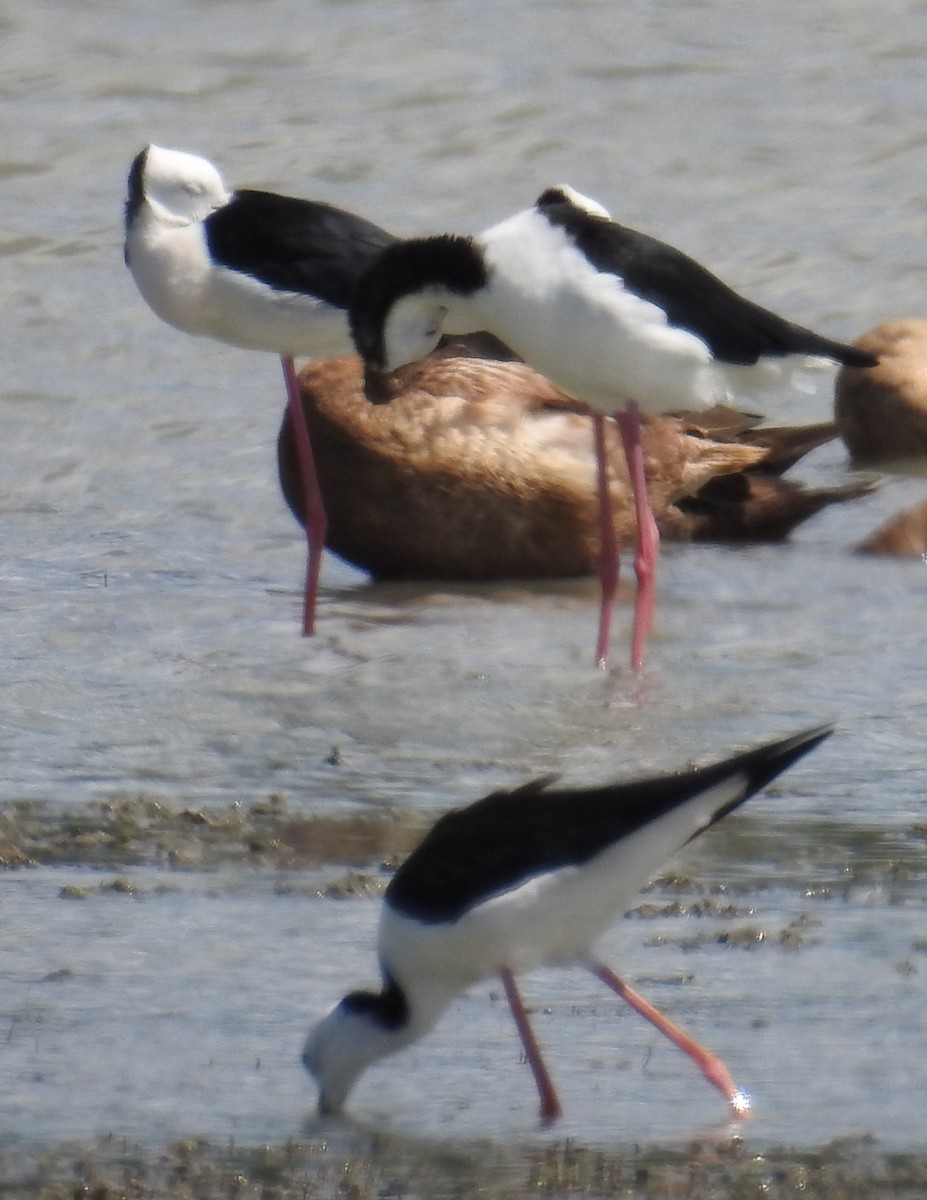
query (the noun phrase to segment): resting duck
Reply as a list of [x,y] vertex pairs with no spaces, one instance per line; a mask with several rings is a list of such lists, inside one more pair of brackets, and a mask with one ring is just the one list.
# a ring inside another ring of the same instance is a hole
[[888,321],[868,331],[857,340],[856,345],[880,356],[875,367],[842,367],[835,382],[835,415],[839,431],[854,461],[864,463],[904,459],[927,455],[927,319],[906,318]]
[[[470,356],[473,348],[453,345],[387,376],[380,385],[389,390],[391,403],[371,406],[365,394],[363,364],[355,357],[316,359],[299,376],[302,401],[317,460],[320,486],[329,518],[328,548],[376,578],[477,581],[595,575],[599,561],[599,527],[595,463],[588,410],[523,363]],[[801,522],[827,505],[862,495],[872,486],[864,481],[829,489],[807,489],[782,479],[780,474],[806,453],[836,436],[833,423],[779,430],[755,428],[759,420],[725,409],[698,414],[698,421],[664,416],[645,419],[643,432],[650,496],[661,534],[669,540],[782,540]],[[610,497],[619,541],[632,545],[637,534],[633,497],[617,429],[610,422],[606,430],[611,464]],[[298,519],[303,506],[288,413],[279,434],[278,457],[283,494]]]

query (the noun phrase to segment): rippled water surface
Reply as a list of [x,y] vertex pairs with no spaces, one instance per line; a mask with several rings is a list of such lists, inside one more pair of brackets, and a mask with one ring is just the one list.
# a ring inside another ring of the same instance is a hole
[[[679,861],[688,882],[658,886],[648,917],[620,923],[607,949],[628,976],[721,1053],[757,1104],[746,1138],[807,1144],[862,1131],[901,1147],[922,1143],[927,931],[925,853],[925,564],[856,558],[851,547],[888,515],[924,496],[924,479],[892,478],[871,498],[820,515],[780,548],[670,547],[661,564],[657,625],[644,680],[624,670],[627,607],[617,617],[612,672],[593,672],[594,583],[463,589],[377,586],[331,557],[325,565],[318,637],[298,638],[303,541],[278,495],[273,448],[284,395],[277,361],[186,338],[160,324],[138,298],[121,258],[121,206],[129,161],[150,140],[213,158],[230,181],[331,200],[401,232],[481,228],[562,179],[603,201],[618,218],[679,244],[751,296],[831,335],[851,338],[883,318],[923,313],[926,6],[918,2],[781,4],[356,0],[123,4],[108,0],[11,0],[0,8],[3,368],[0,408],[0,749],[2,802],[40,801],[58,814],[126,795],[207,814],[280,796],[294,814],[397,808],[431,815],[504,784],[551,771],[577,781],[672,768],[827,719],[839,726],[830,742]],[[316,877],[258,866],[203,873],[147,865],[130,872],[133,891],[103,889],[114,875],[81,866],[74,862],[0,874],[0,1134],[48,1139],[106,1132],[282,1139],[303,1129],[314,1099],[296,1058],[307,1024],[349,986],[374,980],[375,901],[312,898]],[[579,972],[526,981],[568,1110],[559,1133],[596,1143],[683,1137],[724,1124],[723,1106],[700,1079]],[[360,1121],[437,1137],[534,1137],[534,1097],[502,1003],[489,986],[465,996],[428,1040],[367,1076],[353,1106]],[[762,397],[775,420],[824,420],[832,405],[825,375],[800,392]],[[799,468],[809,482],[838,483],[848,474],[843,448],[833,444]],[[692,915],[694,897],[729,896],[733,912]]]

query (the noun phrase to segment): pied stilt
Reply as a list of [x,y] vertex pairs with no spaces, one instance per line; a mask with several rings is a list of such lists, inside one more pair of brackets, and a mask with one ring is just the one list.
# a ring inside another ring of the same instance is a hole
[[704,408],[729,399],[733,389],[778,373],[787,360],[828,359],[845,365],[872,366],[878,360],[868,352],[822,337],[743,298],[698,263],[675,248],[614,222],[600,205],[565,186],[546,189],[534,206],[475,236],[440,235],[393,244],[375,261],[358,289],[351,314],[353,339],[368,368],[370,400],[383,400],[376,376],[431,352],[441,335],[488,330],[554,383],[593,410],[599,500],[601,601],[596,660],[603,667],[607,658],[612,602],[618,579],[617,549],[609,501],[603,418],[613,414],[619,425],[635,495],[638,541],[635,565],[638,581],[631,658],[632,669],[640,671],[652,618],[659,537],[648,497],[640,435],[640,415]]
[[277,353],[281,359],[303,482],[308,556],[302,632],[313,633],[319,574],[326,533],[326,519],[308,432],[301,408],[293,358],[341,353],[351,349],[346,312],[359,277],[381,251],[395,240],[390,234],[363,218],[327,204],[254,190],[228,192],[216,167],[196,155],[149,145],[135,157],[129,173],[125,217],[125,260],[144,299],[161,319],[184,332],[210,337],[240,347]]
[[749,1112],[749,1101],[719,1060],[636,993],[595,956],[595,944],[667,857],[740,805],[831,733],[824,725],[690,772],[578,790],[555,787],[549,778],[488,797],[442,817],[396,873],[385,892],[379,932],[379,955],[384,985],[379,993],[360,991],[347,994],[308,1034],[302,1061],[318,1083],[320,1112],[338,1112],[365,1068],[415,1041],[433,1026],[459,992],[485,977],[500,975],[540,1095],[542,1120],[549,1123],[562,1111],[515,982],[516,973],[544,964],[582,963],[690,1056],[740,1115]]

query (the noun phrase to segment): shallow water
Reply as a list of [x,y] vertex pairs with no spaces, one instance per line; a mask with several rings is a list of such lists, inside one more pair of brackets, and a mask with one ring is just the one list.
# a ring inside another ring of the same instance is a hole
[[[273,447],[284,394],[276,361],[188,339],[156,322],[121,264],[121,205],[129,160],[149,139],[209,155],[232,181],[330,199],[398,230],[481,227],[564,178],[633,223],[679,244],[750,295],[834,336],[852,337],[883,318],[922,312],[925,7],[919,3],[781,5],[598,3],[517,5],[415,0],[124,5],[107,0],[18,0],[0,13],[4,138],[0,291],[7,348],[0,419],[0,641],[6,661],[0,703],[1,800],[34,799],[77,812],[104,798],[141,795],[182,810],[250,804],[278,792],[295,813],[403,808],[432,815],[502,784],[553,771],[575,781],[672,768],[827,719],[838,735],[684,858],[699,888],[732,887],[745,915],[717,921],[674,915],[620,923],[609,951],[622,970],[714,1047],[756,1099],[748,1140],[805,1144],[866,1131],[897,1147],[921,1144],[925,935],[924,809],[924,564],[855,558],[850,548],[885,517],[924,496],[925,480],[891,477],[874,497],[822,514],[781,548],[670,547],[661,564],[657,625],[643,681],[624,670],[627,607],[617,617],[612,672],[593,672],[594,583],[463,589],[376,586],[330,557],[325,568],[318,637],[298,638],[303,542],[277,492]],[[76,863],[0,875],[0,1133],[51,1140],[118,1130],[141,1136],[287,1137],[311,1124],[312,1092],[295,1059],[308,1023],[350,985],[373,981],[375,902],[310,899],[265,866],[202,874],[133,867],[136,895],[105,891]],[[595,1143],[683,1137],[724,1124],[723,1106],[708,1087],[580,973],[527,981],[568,1114],[556,1133]],[[367,1077],[353,1107],[359,1121],[448,1138],[534,1138],[534,1098],[505,1013],[486,988],[467,995],[427,1041]],[[829,378],[815,375],[802,392],[743,398],[779,420],[821,420],[830,413]],[[829,446],[798,470],[809,482],[836,483],[847,473],[842,448]],[[768,935],[751,949],[716,941],[718,931],[757,925]],[[810,922],[798,951],[779,938],[795,921]],[[59,898],[66,883],[91,887],[83,901]]]

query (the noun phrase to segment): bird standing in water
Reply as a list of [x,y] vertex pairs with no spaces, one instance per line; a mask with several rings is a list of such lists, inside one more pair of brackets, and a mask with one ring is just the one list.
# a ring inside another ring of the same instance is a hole
[[302,476],[308,554],[302,631],[309,636],[313,631],[319,576],[326,535],[326,519],[310,440],[299,399],[294,357],[344,353],[352,349],[346,313],[360,275],[395,238],[371,222],[327,204],[255,190],[227,191],[219,172],[209,161],[191,154],[149,145],[135,157],[129,173],[125,217],[125,260],[144,299],[161,319],[186,333],[205,336],[243,348],[280,354]]
[[871,354],[818,335],[744,299],[698,263],[675,248],[614,222],[600,205],[565,186],[546,189],[534,206],[475,236],[440,235],[397,242],[382,253],[365,275],[350,312],[353,340],[367,367],[370,400],[380,400],[377,375],[429,354],[442,335],[488,330],[541,374],[592,409],[598,480],[601,538],[601,600],[596,663],[606,665],[612,604],[618,578],[617,546],[612,525],[604,431],[605,416],[616,417],[634,490],[638,537],[635,567],[638,579],[631,658],[635,672],[643,668],[646,638],[652,622],[659,537],[648,497],[640,432],[640,414],[702,409],[729,399],[733,390],[779,371],[788,360],[827,359],[846,365],[871,366],[877,361]]
[[351,992],[309,1033],[302,1060],[318,1084],[320,1112],[339,1112],[365,1068],[417,1040],[433,1027],[458,993],[485,977],[499,974],[540,1095],[542,1121],[549,1123],[561,1115],[561,1106],[516,985],[515,974],[539,965],[584,965],[689,1056],[741,1116],[749,1112],[749,1099],[733,1082],[724,1065],[596,958],[594,945],[668,856],[712,826],[831,734],[830,728],[823,726],[757,748],[699,770],[595,788],[567,790],[544,779],[509,792],[498,792],[441,818],[395,874],[385,892],[378,939],[383,986],[381,992]]

